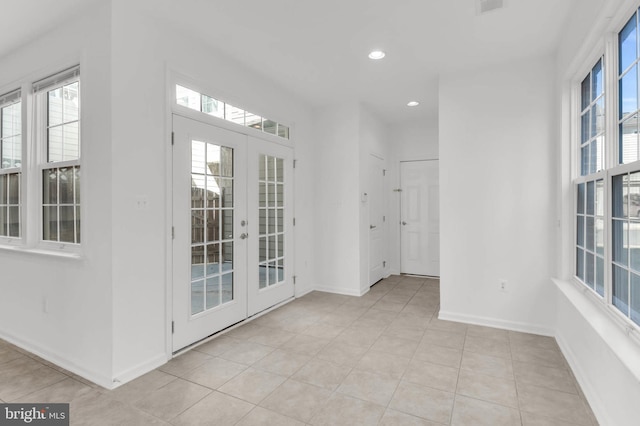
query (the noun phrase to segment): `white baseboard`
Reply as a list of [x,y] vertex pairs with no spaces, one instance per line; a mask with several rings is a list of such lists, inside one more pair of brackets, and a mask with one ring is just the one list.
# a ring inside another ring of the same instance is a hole
[[141,363],[136,366],[118,373],[114,376],[113,383],[108,389],[112,390],[155,369],[160,366],[165,364],[169,360],[166,354],[162,353],[157,355],[150,360]]
[[0,337],[14,345],[58,366],[66,370],[105,388],[110,390],[114,385],[112,378],[90,370],[69,360],[65,357],[39,345],[31,340],[18,337],[4,331],[0,331]]
[[584,370],[578,361],[577,363],[578,358],[564,338],[560,333],[557,333],[555,337],[559,347],[565,358],[569,364],[573,373],[590,405],[598,421],[603,425],[613,425],[614,423],[608,418],[606,409],[597,391],[589,379],[589,375]]
[[297,289],[296,291],[295,298],[299,298],[305,296],[305,295],[310,293],[316,289],[313,288],[306,288],[308,289],[300,290],[299,293]]
[[366,293],[369,289],[368,288],[364,291],[360,290],[356,290],[341,288],[318,286],[314,290],[324,292],[344,295],[353,296],[361,296]]
[[553,328],[515,321],[508,321],[500,319],[470,315],[440,310],[439,319],[485,326],[514,331],[522,332],[546,336],[555,337],[555,331]]

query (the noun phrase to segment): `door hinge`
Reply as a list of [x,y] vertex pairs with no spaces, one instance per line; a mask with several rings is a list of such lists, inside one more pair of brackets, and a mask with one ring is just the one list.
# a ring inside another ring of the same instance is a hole
[[173,240],[174,238],[175,240],[175,228],[172,226],[171,235]]
[[382,172],[383,176],[386,176],[386,169],[382,169]]
[[394,189],[393,192],[402,192],[402,189],[398,188],[399,189]]
[[297,219],[293,218],[293,226],[296,226],[296,220]]
[[295,170],[297,161],[295,158],[293,161],[293,167]]
[[386,261],[381,262],[383,263],[383,268],[386,267]]
[[172,130],[171,137],[171,145],[174,145],[175,135],[175,134]]
[[296,276],[295,275],[291,278],[293,278],[293,283],[295,286],[296,282]]
[[175,331],[175,324],[173,320],[171,323],[171,331],[173,335]]
[[383,222],[387,221],[386,220],[386,216],[383,216],[382,219]]

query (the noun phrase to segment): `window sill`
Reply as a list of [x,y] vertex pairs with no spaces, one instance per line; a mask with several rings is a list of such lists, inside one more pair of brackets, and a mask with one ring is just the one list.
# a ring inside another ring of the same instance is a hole
[[612,351],[629,370],[639,382],[640,380],[640,331],[635,327],[626,323],[622,318],[618,318],[616,313],[611,311],[611,308],[590,294],[588,288],[576,282],[552,278],[552,280],[558,289],[581,314],[586,322],[591,326]]
[[62,258],[69,259],[81,260],[85,257],[81,253],[55,250],[39,248],[28,248],[23,246],[11,245],[0,244],[0,251],[11,252],[25,254],[29,254],[42,256]]

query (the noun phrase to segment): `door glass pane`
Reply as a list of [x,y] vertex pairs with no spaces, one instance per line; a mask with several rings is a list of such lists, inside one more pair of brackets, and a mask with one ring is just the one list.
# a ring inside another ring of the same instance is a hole
[[258,266],[259,288],[265,288],[283,281],[285,276],[284,267],[284,260],[286,256],[284,242],[285,238],[284,219],[284,209],[276,207],[284,205],[285,182],[284,175],[284,159],[260,154],[258,174],[259,178],[258,187],[259,245]]
[[[233,184],[233,149],[199,141],[192,141],[191,207],[191,227],[192,237],[191,260],[191,313],[194,315],[233,300],[233,240],[233,223],[234,207],[232,194]],[[219,177],[222,173],[227,175],[224,179]]]

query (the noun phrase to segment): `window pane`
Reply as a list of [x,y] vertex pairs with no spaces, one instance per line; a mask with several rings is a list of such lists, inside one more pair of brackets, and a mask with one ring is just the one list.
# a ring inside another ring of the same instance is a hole
[[596,253],[600,255],[604,255],[604,219],[596,219],[595,236]]
[[628,316],[629,291],[628,274],[626,270],[614,265],[613,268],[613,275],[612,298],[613,305],[617,307],[625,316]]
[[79,158],[80,154],[79,137],[79,127],[77,122],[75,123],[65,124],[63,127],[63,161],[75,160]]
[[62,242],[75,243],[75,216],[74,218],[75,208],[72,206],[60,206],[59,209],[60,220],[59,221],[59,240]]
[[286,139],[289,139],[289,127],[281,124],[278,124],[278,136],[282,137]]
[[591,86],[591,76],[592,75],[588,74],[581,84],[581,104],[582,110],[586,109],[589,105],[591,100],[590,92]]
[[76,224],[75,222],[76,230],[76,243],[79,244],[81,243],[81,208],[80,206],[76,206]]
[[226,303],[234,300],[233,281],[233,272],[221,275],[222,295],[222,303]]
[[598,216],[604,216],[604,180],[600,179],[596,181],[596,205],[595,214]]
[[220,151],[221,147],[217,145],[211,144],[206,144],[206,155],[207,173],[216,176],[220,176]]
[[7,235],[10,237],[16,237],[16,238],[20,237],[20,208],[17,206],[8,206],[8,218]]
[[63,120],[66,124],[71,121],[77,121],[79,118],[79,85],[78,81],[63,87]]
[[195,281],[204,277],[204,246],[201,245],[199,246],[192,247],[191,252],[191,280]]
[[586,217],[586,228],[585,247],[587,250],[594,251],[594,242],[595,238],[594,231],[595,226],[593,217]]
[[73,204],[74,200],[73,187],[73,168],[59,168],[59,200],[60,204]]
[[220,237],[219,233],[220,231],[219,214],[219,210],[212,209],[206,211],[206,225],[207,231],[206,242],[213,242],[220,241]]
[[244,126],[245,124],[245,110],[241,109],[228,104],[225,104],[225,119],[234,123]]
[[626,217],[627,206],[626,203],[628,198],[626,192],[627,192],[626,183],[627,175],[620,175],[612,177],[612,214],[614,218],[622,218]]
[[197,174],[205,174],[206,170],[205,165],[205,143],[203,142],[193,140],[191,146],[192,168],[192,173]]
[[206,197],[207,201],[206,206],[209,208],[220,208],[220,189],[217,182],[217,178],[210,176],[206,176]]
[[589,287],[594,288],[595,276],[595,268],[594,255],[587,252],[585,255],[585,282]]
[[57,127],[49,128],[48,131],[48,162],[56,162],[63,161],[63,134],[62,125]]
[[63,99],[62,88],[58,88],[48,92],[48,126],[56,126],[63,123]]
[[74,168],[75,196],[75,202],[76,204],[80,204],[81,192],[81,175],[80,166],[79,166],[74,167]]
[[596,291],[600,296],[604,296],[604,259],[600,257],[596,257]]
[[57,193],[57,175],[58,169],[52,169],[48,170],[43,170],[43,204],[57,204],[58,200]]
[[215,275],[220,273],[220,244],[210,244],[206,246],[206,260],[207,264],[206,267],[206,272],[207,276]]
[[584,176],[588,174],[589,174],[589,146],[586,146],[581,149],[581,175]]
[[591,118],[595,117],[595,134],[599,134],[604,132],[605,118],[605,113],[604,98],[600,98],[597,103],[592,110],[596,113]]
[[631,296],[630,317],[636,324],[640,325],[640,276],[635,274],[631,274]]
[[603,90],[603,77],[602,60],[599,60],[594,67],[592,71],[592,82],[591,99],[592,101],[602,94]]
[[577,213],[580,214],[584,214],[585,210],[584,206],[585,198],[585,185],[586,184],[582,183],[577,185]]
[[227,210],[221,210],[222,214],[222,239],[233,239],[233,210],[225,209]]
[[15,205],[19,204],[20,196],[20,174],[15,173],[7,176],[8,180],[8,184],[7,203],[11,205]]
[[251,127],[256,129],[262,131],[262,117],[247,111],[245,116],[246,124],[247,127]]
[[191,208],[204,208],[205,190],[205,177],[202,175],[192,174],[191,178],[192,182],[191,195]]
[[176,98],[177,104],[196,110],[200,111],[200,95],[199,93],[176,84]]
[[595,182],[593,181],[589,181],[591,182],[587,182],[587,191],[586,196],[587,194],[586,207],[586,214],[590,215],[594,215],[595,213]]
[[620,118],[637,111],[638,107],[637,65],[635,65],[628,73],[624,75],[620,81],[620,92],[619,94],[620,98],[619,102],[620,106]]
[[58,225],[57,206],[44,206],[43,209],[43,240],[58,241]]
[[267,133],[275,135],[277,132],[277,123],[271,120],[264,119],[263,124],[263,131]]
[[630,253],[630,267],[634,270],[640,272],[640,222],[631,222],[629,225],[629,244],[628,248]]
[[584,217],[582,216],[577,216],[577,245],[581,247],[584,247],[584,235],[585,233],[584,228],[585,224]]
[[222,251],[220,257],[222,264],[222,272],[228,272],[233,270],[233,242],[221,243]]
[[220,162],[221,166],[220,171],[220,175],[223,177],[233,177],[233,149],[226,147],[221,147],[220,154]]
[[7,187],[8,180],[8,176],[6,175],[0,175],[0,204],[7,204],[7,199],[8,185]]
[[637,33],[636,16],[635,13],[619,34],[619,52],[620,72],[622,72],[636,60],[637,56],[637,40],[636,42]]
[[588,141],[590,137],[590,115],[589,111],[586,111],[581,117],[581,142],[584,143]]
[[221,197],[221,202],[223,207],[233,207],[233,179],[227,179],[217,178],[216,180],[220,189]]
[[204,210],[191,210],[191,216],[192,244],[204,243],[204,228],[205,224],[204,219]]
[[224,103],[206,95],[202,95],[202,112],[206,113],[213,116],[220,118],[224,118]]
[[627,234],[627,222],[620,220],[613,220],[612,223],[613,227],[612,232],[612,241],[613,245],[612,250],[613,261],[620,264],[625,266],[628,264],[628,260],[626,248]]
[[214,277],[210,277],[206,279],[206,308],[209,309],[216,306],[220,305],[220,279],[219,275]]

